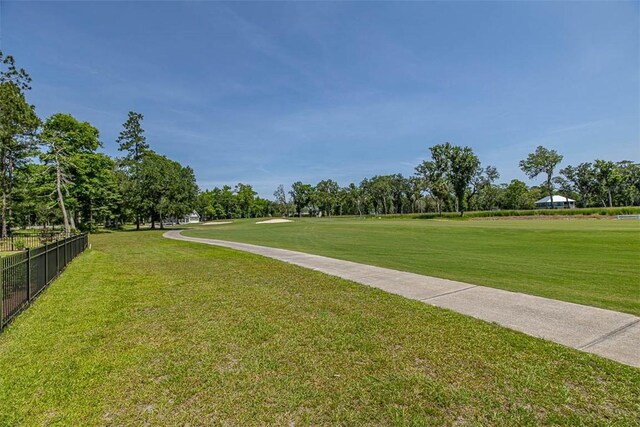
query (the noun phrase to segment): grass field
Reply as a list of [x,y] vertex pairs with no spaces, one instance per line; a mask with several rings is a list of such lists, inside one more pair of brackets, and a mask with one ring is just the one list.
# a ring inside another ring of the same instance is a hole
[[0,335],[0,425],[296,425],[471,424],[514,425],[562,424],[567,425],[637,425],[637,410],[640,403],[640,370],[534,338],[461,315],[277,261],[225,249],[163,239],[159,232],[145,231],[92,235],[93,249],[79,257],[39,299]]
[[284,224],[260,224],[246,220],[227,225],[197,227],[184,232],[186,236],[208,237],[290,249],[423,274],[621,311],[640,315],[640,221],[595,220],[591,219],[549,220],[474,220],[467,221],[347,219],[323,219],[307,218]]

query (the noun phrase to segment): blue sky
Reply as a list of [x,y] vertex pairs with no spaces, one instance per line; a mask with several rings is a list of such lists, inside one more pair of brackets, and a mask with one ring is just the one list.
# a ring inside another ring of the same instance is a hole
[[434,144],[446,142],[473,147],[483,163],[497,166],[503,182],[523,177],[517,163],[540,144],[557,150],[565,156],[564,166],[598,158],[640,161],[640,2],[309,2],[301,3],[141,2],[2,2],[0,22],[1,47],[32,74],[34,88],[27,96],[42,118],[57,112],[68,112],[99,127],[106,153],[117,155],[115,139],[129,110],[141,111],[151,148],[194,168],[201,188],[240,182],[252,184],[261,195],[270,197],[279,183],[287,186],[297,180],[312,183],[331,177],[343,185],[377,174],[402,173],[409,176]]

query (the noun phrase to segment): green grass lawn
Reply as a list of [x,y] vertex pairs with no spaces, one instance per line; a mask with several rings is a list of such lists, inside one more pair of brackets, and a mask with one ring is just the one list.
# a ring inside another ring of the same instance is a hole
[[255,224],[254,220],[237,221],[229,225],[195,227],[183,233],[188,236],[206,237],[251,243],[295,250],[428,275],[610,309],[640,315],[640,221],[595,220],[591,219],[551,220],[476,220],[463,221],[358,219],[354,218],[324,219],[308,218],[285,224]]
[[0,335],[0,425],[316,425],[441,425],[445,424],[538,425],[638,425],[640,370],[425,304],[270,259],[221,248],[163,239],[160,232],[145,231],[92,235],[93,248],[72,262],[63,275]]

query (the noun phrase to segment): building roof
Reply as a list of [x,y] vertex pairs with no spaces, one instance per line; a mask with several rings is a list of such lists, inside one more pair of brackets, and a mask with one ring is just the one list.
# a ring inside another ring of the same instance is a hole
[[[554,203],[561,202],[575,202],[575,200],[558,195],[553,195],[553,201]],[[548,203],[552,202],[550,196],[547,196],[535,202],[537,204]]]

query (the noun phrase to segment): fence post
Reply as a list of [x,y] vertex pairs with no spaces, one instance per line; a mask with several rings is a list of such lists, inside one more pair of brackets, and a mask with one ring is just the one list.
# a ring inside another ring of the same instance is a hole
[[27,279],[27,301],[30,302],[32,297],[31,292],[31,257],[30,248],[26,248],[26,253],[27,259],[26,263],[27,273],[26,275]]
[[59,254],[60,240],[56,241],[56,276],[59,274],[60,270],[59,258]]
[[45,272],[45,286],[47,285],[49,281],[48,272],[48,244],[49,243],[45,242],[45,248],[44,252],[45,266],[44,270]]
[[5,316],[4,311],[5,285],[4,277],[5,275],[5,264],[6,258],[1,259],[2,270],[1,268],[0,289],[0,332],[4,326],[4,322]]

